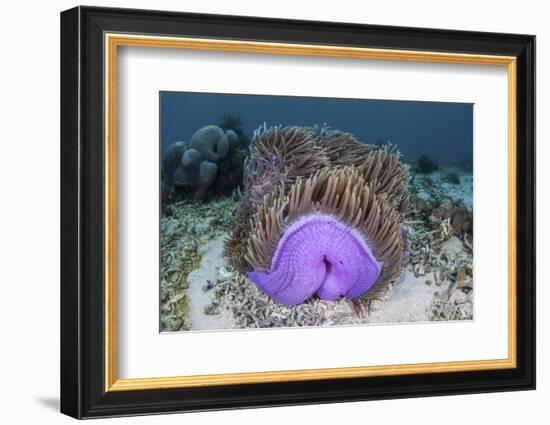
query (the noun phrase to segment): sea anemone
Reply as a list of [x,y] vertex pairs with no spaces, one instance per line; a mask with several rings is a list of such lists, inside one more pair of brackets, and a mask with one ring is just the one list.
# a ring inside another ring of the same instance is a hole
[[387,201],[387,196],[377,197],[374,190],[360,175],[356,169],[350,167],[336,170],[325,169],[304,180],[300,177],[285,196],[282,187],[268,195],[252,219],[245,259],[252,270],[246,274],[265,292],[285,305],[294,305],[303,302],[315,293],[325,299],[337,299],[342,296],[354,298],[364,294],[377,283],[381,286],[394,279],[400,270],[403,247],[401,236],[399,215]]
[[323,299],[334,300],[344,296],[351,298],[375,296],[400,274],[404,246],[401,230],[403,191],[408,179],[408,168],[399,161],[399,153],[388,147],[378,149],[374,146],[361,144],[351,134],[333,131],[315,132],[312,128],[296,127],[276,127],[269,129],[263,127],[254,137],[250,146],[250,160],[246,165],[242,204],[231,236],[226,245],[226,254],[235,268],[244,273],[264,292],[285,305],[296,305],[315,295]]

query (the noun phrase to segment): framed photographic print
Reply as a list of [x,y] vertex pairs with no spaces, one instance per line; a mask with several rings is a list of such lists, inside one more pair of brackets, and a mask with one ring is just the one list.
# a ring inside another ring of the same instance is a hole
[[535,388],[535,208],[534,158],[535,36],[87,7],[78,7],[61,13],[61,182],[62,204],[61,359],[61,412],[80,418],[531,389]]

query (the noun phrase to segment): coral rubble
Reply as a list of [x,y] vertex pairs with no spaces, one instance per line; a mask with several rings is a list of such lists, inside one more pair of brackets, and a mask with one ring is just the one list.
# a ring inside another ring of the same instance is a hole
[[[449,183],[443,178],[434,178],[429,188],[424,181],[414,178],[408,188],[410,195],[404,224],[407,234],[408,265],[417,277],[426,276],[426,283],[437,288],[428,313],[431,320],[468,320],[473,318],[473,218],[471,208],[453,183]],[[461,185],[465,185],[470,176],[460,176]],[[463,189],[471,194],[471,187],[467,187]],[[459,193],[458,197],[452,190]]]
[[168,331],[189,330],[191,326],[189,315],[188,285],[187,275],[199,265],[201,258],[201,249],[209,240],[225,231],[229,226],[237,204],[229,198],[221,198],[217,202],[207,204],[188,201],[181,201],[170,205],[165,209],[160,221],[160,314],[161,318],[160,325],[161,331]]

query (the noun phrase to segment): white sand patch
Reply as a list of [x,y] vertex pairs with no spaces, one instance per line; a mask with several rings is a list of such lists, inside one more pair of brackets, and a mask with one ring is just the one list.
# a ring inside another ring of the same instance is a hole
[[466,254],[464,250],[464,246],[461,240],[457,237],[453,235],[449,239],[442,243],[441,248],[441,252],[450,258],[459,258],[461,259],[466,257]]
[[189,300],[189,313],[191,324],[191,330],[214,330],[232,328],[233,320],[228,310],[221,310],[216,314],[206,314],[204,309],[211,306],[213,299],[213,291],[202,289],[210,282],[214,284],[217,280],[218,269],[226,264],[223,254],[223,243],[228,234],[224,233],[205,244],[202,248],[203,254],[199,268],[196,269],[189,273],[187,280],[189,284],[188,294]]
[[430,275],[416,277],[412,271],[407,268],[402,273],[399,279],[395,282],[393,287],[386,296],[384,300],[379,300],[373,301],[369,312],[368,323],[387,323],[410,322],[417,322],[430,321],[430,307],[434,294],[439,288],[434,284],[432,279],[430,284],[425,283],[430,279]]

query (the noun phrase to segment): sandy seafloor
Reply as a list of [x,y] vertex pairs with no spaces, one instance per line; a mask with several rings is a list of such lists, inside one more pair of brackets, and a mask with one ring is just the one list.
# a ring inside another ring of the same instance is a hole
[[348,299],[343,298],[338,301],[324,301],[313,298],[298,306],[288,307],[279,304],[263,293],[245,276],[231,268],[223,254],[223,244],[228,235],[237,202],[227,197],[201,204],[183,200],[164,209],[161,219],[161,286],[160,290],[161,328],[163,332],[306,326],[352,325],[382,323],[424,322],[473,319],[473,279],[471,221],[472,204],[472,174],[458,172],[460,184],[446,182],[447,169],[427,175],[415,175],[408,189],[410,199],[404,222],[407,238],[407,259],[400,276],[381,297],[368,301],[360,310]]

